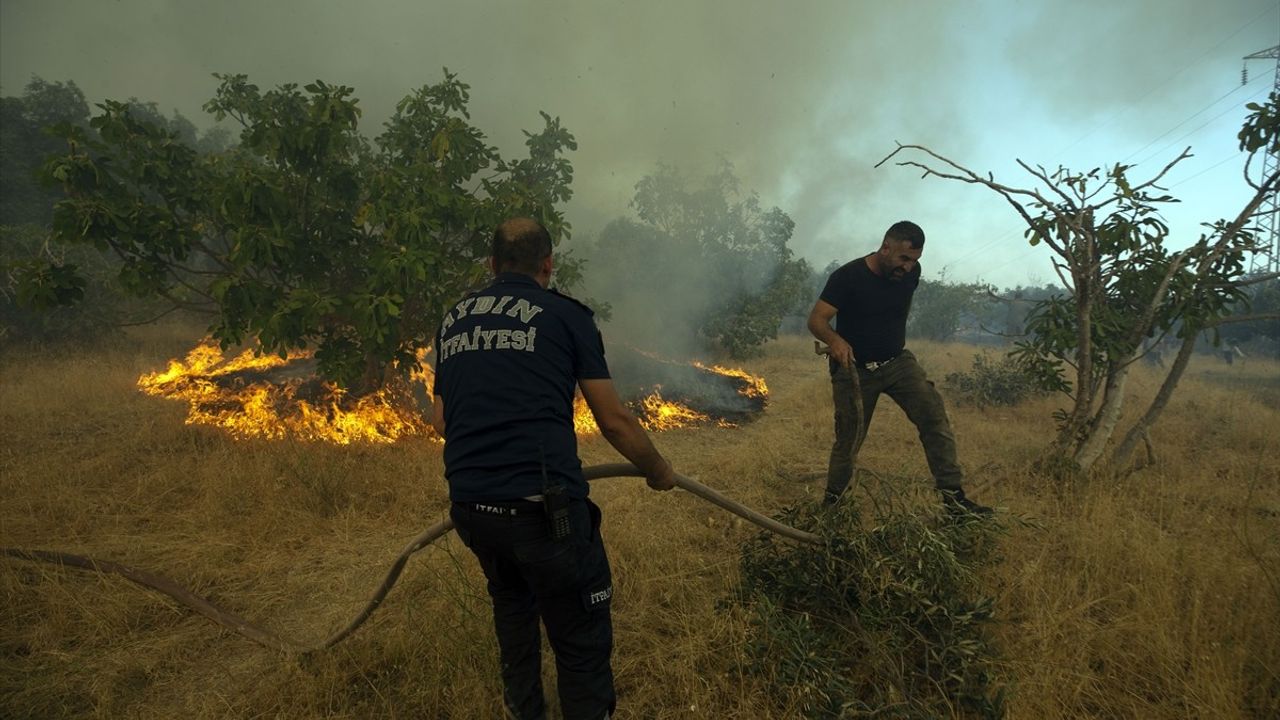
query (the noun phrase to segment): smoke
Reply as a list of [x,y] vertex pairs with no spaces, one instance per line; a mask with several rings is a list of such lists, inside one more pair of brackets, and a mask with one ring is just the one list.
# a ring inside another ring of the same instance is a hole
[[[1229,58],[1224,84],[1238,76],[1239,56],[1276,43],[1273,0],[1040,3],[913,1],[877,4],[844,0],[703,2],[627,0],[323,3],[300,0],[202,2],[163,0],[6,0],[0,7],[0,86],[13,95],[36,73],[49,80],[74,79],[91,99],[135,97],[177,109],[200,126],[209,123],[199,108],[215,89],[214,72],[245,72],[261,87],[318,79],[354,86],[364,111],[363,129],[372,137],[400,98],[416,87],[439,80],[446,65],[472,86],[472,118],[506,154],[521,152],[521,129],[537,129],[539,109],[559,116],[579,140],[573,198],[566,210],[579,235],[591,236],[625,211],[636,182],[662,161],[699,175],[726,158],[766,207],[780,205],[796,222],[794,246],[818,268],[871,250],[884,227],[901,218],[915,219],[931,236],[926,265],[937,270],[1018,223],[998,199],[895,168],[871,168],[897,141],[927,144],[979,169],[999,168],[1016,154],[1056,164],[1059,151],[1102,122],[1124,140],[1150,139],[1152,123],[1187,112],[1168,105],[1192,97],[1192,111],[1219,94],[1212,85],[1224,70],[1208,61]],[[1252,17],[1256,22],[1228,38]]]

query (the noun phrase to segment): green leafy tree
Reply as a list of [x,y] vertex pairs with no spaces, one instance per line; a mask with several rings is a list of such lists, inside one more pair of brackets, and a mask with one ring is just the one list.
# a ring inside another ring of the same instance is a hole
[[46,156],[66,146],[62,140],[47,133],[45,128],[59,124],[86,126],[89,119],[89,108],[84,95],[74,82],[48,82],[35,76],[27,85],[21,97],[0,97],[0,225],[47,224],[51,218],[53,205],[63,196],[59,189],[41,186],[37,176]]
[[[119,267],[90,247],[50,244],[47,229],[33,223],[13,226],[0,226],[0,348],[7,349],[22,345],[100,342],[118,335],[121,324],[132,318],[153,316],[158,310],[145,300],[126,297],[114,280]],[[29,275],[38,275],[39,281],[31,282]]]
[[230,133],[223,127],[215,127],[202,132],[188,119],[175,109],[167,118],[154,101],[144,102],[135,98],[130,98],[127,103],[130,114],[138,121],[151,124],[173,135],[177,140],[201,153],[215,153],[227,150],[231,143]]
[[755,193],[744,193],[728,163],[697,184],[671,166],[664,166],[638,183],[632,205],[636,218],[620,218],[603,228],[592,254],[592,282],[609,288],[617,320],[628,328],[635,342],[669,352],[689,351],[689,339],[705,347],[719,347],[736,359],[757,353],[761,344],[775,337],[783,316],[798,312],[811,300],[809,287],[812,271],[807,262],[794,256],[788,245],[795,223],[780,208],[763,209]]
[[908,335],[938,341],[945,341],[954,338],[966,318],[975,318],[990,302],[990,287],[981,283],[949,283],[944,275],[937,280],[922,280],[913,298],[907,329]]
[[1280,343],[1280,278],[1273,274],[1257,275],[1249,280],[1257,281],[1248,289],[1248,296],[1240,306],[1237,313],[1225,319],[1221,332],[1222,340],[1233,343],[1243,343],[1261,339],[1273,343]]
[[[1026,223],[1029,243],[1046,245],[1055,255],[1055,268],[1068,294],[1043,300],[1027,325],[1031,338],[1019,344],[1016,354],[1045,387],[1067,394],[1071,405],[1059,414],[1060,430],[1050,448],[1050,457],[1087,472],[1103,455],[1116,430],[1123,404],[1129,368],[1141,355],[1145,339],[1175,332],[1183,344],[1163,383],[1147,409],[1116,446],[1110,460],[1123,467],[1167,403],[1190,358],[1198,335],[1225,322],[1246,292],[1245,257],[1258,248],[1250,224],[1263,203],[1278,191],[1280,172],[1252,176],[1246,163],[1245,176],[1254,192],[1236,217],[1209,223],[1207,232],[1183,251],[1173,251],[1167,246],[1168,230],[1158,214],[1161,205],[1175,201],[1158,184],[1173,166],[1189,156],[1189,148],[1145,182],[1131,181],[1127,164],[1081,173],[1062,168],[1052,172],[1018,162],[1040,185],[1026,189],[999,183],[990,175],[976,173],[920,145],[900,145],[885,161],[905,151],[923,154],[926,159],[899,162],[933,176],[984,186],[1005,198]],[[1259,153],[1280,153],[1280,97],[1273,93],[1265,105],[1249,104],[1250,115],[1239,134],[1240,147],[1253,160]]]
[[[489,230],[505,217],[522,214],[539,219],[558,240],[570,230],[558,207],[571,196],[572,167],[563,152],[577,148],[573,136],[545,112],[541,131],[526,134],[527,158],[505,159],[468,120],[469,87],[446,70],[442,81],[422,87],[401,100],[380,134],[371,142],[358,132],[359,108],[351,88],[316,81],[301,88],[291,83],[264,92],[242,75],[226,75],[205,108],[220,122],[229,119],[240,128],[237,147],[225,153],[202,154],[181,139],[182,130],[157,123],[148,108],[108,100],[90,123],[94,133],[68,123],[59,127],[69,150],[47,164],[47,174],[63,185],[69,197],[56,207],[53,236],[61,243],[87,243],[119,259],[121,284],[134,295],[162,297],[174,306],[209,314],[211,335],[225,346],[254,340],[265,353],[314,347],[322,375],[362,392],[379,386],[396,370],[411,367],[417,350],[430,342],[445,307],[484,279]],[[64,284],[65,278],[31,275],[33,284]],[[562,264],[562,278],[580,272],[573,260]]]

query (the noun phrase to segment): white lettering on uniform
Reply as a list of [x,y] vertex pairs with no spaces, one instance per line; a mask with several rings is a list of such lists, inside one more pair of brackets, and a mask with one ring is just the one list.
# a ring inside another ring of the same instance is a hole
[[466,331],[441,340],[438,360],[443,361],[461,352],[476,350],[510,350],[534,352],[537,328],[529,325],[530,321],[544,309],[524,299],[516,299],[505,294],[499,298],[492,296],[480,296],[464,299],[457,304],[452,312],[446,314],[441,326],[441,337],[459,319],[468,315],[495,314],[518,319],[527,326],[523,331],[504,328],[487,330],[477,325]]
[[513,307],[504,314],[510,317],[515,317],[518,315],[521,321],[526,325],[543,309],[539,306],[530,304],[526,299],[519,299]]
[[504,294],[491,311],[492,314],[501,314],[504,310],[506,304],[510,302],[513,298],[512,296],[505,296]]

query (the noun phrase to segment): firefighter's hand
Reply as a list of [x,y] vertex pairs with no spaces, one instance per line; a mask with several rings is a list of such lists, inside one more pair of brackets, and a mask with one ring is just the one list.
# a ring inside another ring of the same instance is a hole
[[660,491],[666,491],[675,487],[675,474],[671,463],[664,458],[659,469],[656,472],[646,476],[646,482],[650,488]]
[[831,358],[844,367],[848,367],[852,365],[854,361],[853,351],[849,343],[839,336],[835,336],[829,344],[829,353]]

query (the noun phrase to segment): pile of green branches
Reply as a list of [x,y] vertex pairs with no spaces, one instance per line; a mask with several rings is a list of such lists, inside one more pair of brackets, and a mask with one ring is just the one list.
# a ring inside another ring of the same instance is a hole
[[995,718],[1004,714],[1005,690],[997,668],[997,654],[985,632],[992,621],[993,599],[983,591],[979,571],[993,561],[996,536],[1003,531],[998,521],[973,517],[954,518],[916,506],[898,490],[885,486],[871,490],[865,507],[849,496],[834,506],[805,502],[782,511],[780,521],[818,534],[826,542],[824,547],[797,544],[763,532],[743,546],[740,584],[733,601],[744,607],[752,621],[749,671],[764,678],[809,717],[937,718],[962,713]]

